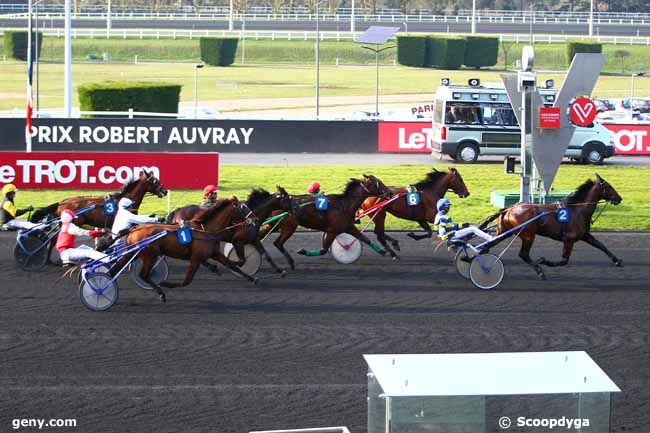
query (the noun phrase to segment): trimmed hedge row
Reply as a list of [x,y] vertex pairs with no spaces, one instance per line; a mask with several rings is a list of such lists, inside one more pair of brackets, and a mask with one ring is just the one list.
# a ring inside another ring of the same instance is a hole
[[170,83],[148,82],[116,82],[108,81],[100,83],[90,83],[79,86],[78,91],[81,111],[126,111],[130,109],[141,112],[153,112],[178,113],[181,85]]
[[[4,31],[4,50],[8,58],[12,58],[18,60],[27,61],[28,31]],[[43,34],[40,32],[32,32],[32,59],[36,61],[36,45],[38,45],[38,56],[40,56],[42,46]]]
[[596,42],[573,40],[572,42],[571,40],[566,42],[567,64],[570,65],[576,53],[602,53],[602,44]]
[[498,38],[486,37],[470,37],[464,38],[436,36],[397,36],[398,62],[403,65],[420,67],[424,66],[445,69],[458,69],[463,65],[476,68],[495,65],[497,61],[499,44]]
[[238,38],[216,38],[200,37],[200,51],[202,61],[209,65],[216,66],[228,66],[234,63],[238,42]]

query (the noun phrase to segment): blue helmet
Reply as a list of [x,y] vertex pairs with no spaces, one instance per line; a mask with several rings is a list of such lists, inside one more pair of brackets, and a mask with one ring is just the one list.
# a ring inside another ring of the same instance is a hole
[[438,200],[436,206],[438,211],[441,211],[442,208],[446,206],[451,206],[451,202],[446,198],[442,198]]

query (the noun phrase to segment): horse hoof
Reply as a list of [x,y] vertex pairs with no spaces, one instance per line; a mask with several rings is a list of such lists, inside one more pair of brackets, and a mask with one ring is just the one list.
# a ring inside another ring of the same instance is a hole
[[285,278],[287,275],[288,274],[286,270],[281,270],[280,272],[280,276],[283,278]]
[[391,257],[393,261],[395,261],[400,260],[400,257],[396,255],[392,255]]
[[614,262],[616,267],[624,267],[623,264],[623,263],[622,259],[619,259]]
[[393,248],[397,251],[401,251],[400,247],[398,243],[392,243]]
[[255,286],[257,286],[259,282],[259,279],[257,278],[252,278],[251,283]]
[[543,273],[538,273],[538,276],[540,280],[545,281],[546,279],[546,275]]
[[297,254],[302,255],[306,255],[307,252],[304,248],[299,250],[298,249]]
[[166,302],[166,297],[164,293],[160,293],[162,294],[159,294],[159,300],[164,303]]
[[416,237],[414,233],[412,232],[410,232],[406,235],[409,237],[413,239],[416,239]]

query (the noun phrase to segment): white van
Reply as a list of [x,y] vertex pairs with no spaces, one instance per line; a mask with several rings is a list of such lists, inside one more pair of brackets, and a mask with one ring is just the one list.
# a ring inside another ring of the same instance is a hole
[[[519,155],[521,135],[517,120],[503,86],[467,86],[441,85],[437,90],[435,97],[433,119],[433,141],[431,146],[434,153],[450,156],[459,162],[470,163],[476,162],[480,155]],[[589,127],[578,127],[565,153],[566,157],[583,163],[602,164],[603,160],[614,155],[615,148],[613,134],[599,123],[595,122]],[[551,89],[540,89],[539,91],[547,107],[553,104],[557,90]]]

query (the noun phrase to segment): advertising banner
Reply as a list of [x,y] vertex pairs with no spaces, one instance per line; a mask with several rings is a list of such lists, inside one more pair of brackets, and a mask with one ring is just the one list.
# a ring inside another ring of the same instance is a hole
[[650,155],[650,125],[628,124],[604,124],[604,126],[612,132],[614,136],[614,143],[616,147],[616,155]]
[[125,183],[138,176],[143,169],[154,174],[167,189],[193,189],[202,188],[208,184],[218,185],[219,153],[113,153],[77,152],[73,153],[59,152],[0,152],[0,184],[12,183],[19,188],[34,189],[38,188],[57,189],[93,189],[106,190],[118,188]]
[[379,122],[378,127],[378,152],[419,153],[430,153],[433,136],[433,130],[431,122]]

